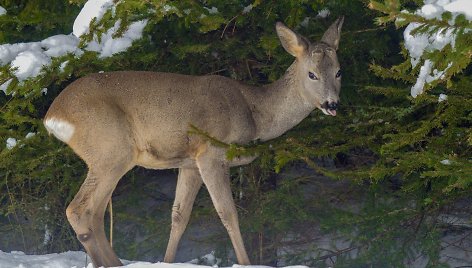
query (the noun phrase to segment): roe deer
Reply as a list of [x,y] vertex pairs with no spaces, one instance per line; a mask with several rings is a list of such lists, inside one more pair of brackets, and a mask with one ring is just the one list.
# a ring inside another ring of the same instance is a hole
[[170,73],[127,71],[92,74],[77,80],[64,89],[54,101],[45,116],[44,123],[48,131],[67,144],[84,160],[88,167],[88,175],[66,211],[66,215],[78,238],[92,259],[95,266],[118,266],[122,264],[108,242],[104,230],[104,214],[108,202],[120,178],[135,165],[156,169],[179,168],[175,200],[173,205],[171,231],[164,262],[173,262],[180,239],[187,225],[194,201],[202,183],[206,185],[216,210],[229,234],[239,264],[246,265],[250,263],[240,232],[237,212],[230,187],[229,167],[250,163],[256,157],[240,158],[230,161],[225,157],[225,149],[211,145],[205,138],[188,133],[190,123],[227,143],[245,144],[258,139],[265,141],[281,135],[307,117],[316,107],[325,114],[335,116],[338,103],[341,84],[341,74],[336,52],[339,43],[343,17],[339,17],[325,32],[320,42],[312,43],[280,22],[276,24],[276,31],[283,47],[296,58],[283,77],[271,84],[261,87],[250,86],[226,77],[212,75],[206,76],[193,76]]

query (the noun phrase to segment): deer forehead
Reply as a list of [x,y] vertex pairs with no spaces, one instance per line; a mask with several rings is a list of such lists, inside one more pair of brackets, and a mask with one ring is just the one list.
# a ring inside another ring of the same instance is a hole
[[339,64],[337,58],[336,51],[332,48],[326,45],[318,45],[320,46],[315,46],[309,50],[308,57],[305,58],[305,63],[307,68],[311,69],[319,73],[331,72],[333,68],[334,69],[339,69]]
[[322,42],[318,42],[320,43],[314,43],[310,44],[309,51],[311,55],[311,56],[315,56],[317,54],[321,54],[325,53],[332,54],[336,54],[336,50],[330,46]]
[[309,57],[315,61],[320,61],[324,59],[333,60],[337,60],[337,58],[336,51],[332,48],[328,46],[321,43],[310,48],[309,53],[308,52]]

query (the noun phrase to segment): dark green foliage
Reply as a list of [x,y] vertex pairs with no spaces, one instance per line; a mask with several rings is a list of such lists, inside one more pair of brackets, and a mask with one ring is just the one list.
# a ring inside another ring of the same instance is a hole
[[71,32],[73,22],[80,9],[79,5],[72,5],[64,1],[59,1],[37,0],[33,1],[23,0],[4,0],[0,2],[1,6],[7,9],[7,16],[0,16],[1,31],[0,34],[0,43],[10,43],[23,42],[38,41],[55,34],[67,34]]
[[[401,48],[402,34],[389,21],[400,27],[414,21],[426,23],[417,32],[431,33],[444,26],[450,15],[446,14],[442,20],[425,20],[417,16],[398,12],[406,7],[414,11],[418,5],[390,0],[382,3],[362,1],[208,1],[150,1],[131,0],[119,2],[114,15],[109,11],[101,21],[93,21],[91,34],[84,37],[83,43],[112,26],[118,18],[122,19],[120,33],[134,20],[148,19],[144,37],[127,51],[109,58],[99,59],[95,53],[87,52],[77,58],[71,55],[58,58],[38,77],[19,84],[14,79],[8,90],[15,95],[0,95],[0,237],[16,228],[28,239],[21,243],[25,250],[41,252],[81,248],[65,219],[64,211],[83,180],[86,166],[67,147],[47,135],[40,121],[53,99],[70,82],[91,72],[122,70],[151,70],[199,75],[220,74],[257,85],[265,84],[279,78],[294,59],[279,45],[274,29],[275,21],[283,21],[311,40],[319,40],[327,27],[339,15],[346,16],[338,55],[343,69],[342,104],[337,117],[327,117],[316,111],[298,126],[279,138],[267,143],[255,143],[247,146],[219,144],[230,147],[228,157],[244,154],[259,154],[259,159],[247,167],[235,169],[233,173],[234,192],[240,211],[241,226],[253,261],[275,265],[276,252],[290,246],[292,250],[277,258],[288,263],[323,267],[335,262],[337,267],[405,267],[419,256],[427,256],[430,267],[442,267],[439,258],[441,233],[449,227],[438,220],[438,215],[449,209],[460,199],[469,198],[472,187],[472,120],[471,35],[464,34],[463,28],[471,28],[470,22],[459,16],[456,20],[458,37],[455,51],[449,45],[438,53],[426,53],[422,60],[431,59],[439,70],[452,63],[444,78],[428,85],[426,93],[412,100],[409,89],[415,82],[421,64],[412,69],[406,50]],[[0,17],[0,42],[37,41],[54,34],[69,34],[74,19],[84,1],[55,1],[47,0],[11,1],[5,0],[0,3],[9,13]],[[125,208],[143,205],[133,171],[124,178],[117,191],[118,200],[114,210],[117,221],[138,221],[149,239],[128,247],[115,233],[115,243],[119,256],[138,259],[140,253],[164,249],[171,219],[155,221],[154,214],[170,213],[170,204],[140,216]],[[192,217],[198,220],[218,221],[206,193],[201,193]],[[335,240],[340,237],[350,238],[344,247],[330,252],[314,246],[318,233],[327,233]],[[223,231],[214,235],[223,255],[232,247]],[[54,239],[45,245],[37,230],[50,229]],[[2,66],[0,76],[0,84],[14,76],[7,66]],[[20,143],[10,151],[4,145],[8,137],[15,137]],[[327,19],[316,18],[317,12],[326,7],[332,13]],[[306,171],[305,166],[333,179],[327,180]],[[439,93],[447,93],[448,100],[438,103]],[[59,71],[60,63],[69,60],[64,72]],[[196,135],[206,135],[204,130],[193,129]],[[242,12],[250,3],[254,8],[248,13]],[[37,133],[31,139],[24,138],[30,132]],[[299,24],[310,16],[306,27]],[[157,247],[152,243],[157,236],[160,243]],[[41,93],[42,88],[49,88],[46,96]],[[219,13],[209,12],[215,6]]]

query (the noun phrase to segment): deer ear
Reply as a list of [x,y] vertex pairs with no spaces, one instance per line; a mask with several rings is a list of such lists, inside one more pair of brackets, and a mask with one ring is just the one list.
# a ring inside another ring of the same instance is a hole
[[323,36],[321,40],[322,42],[327,44],[337,50],[339,45],[340,35],[344,19],[344,16],[341,16],[327,29]]
[[276,22],[276,31],[282,45],[286,51],[295,57],[300,57],[304,55],[308,49],[310,43],[304,37],[296,33],[280,22]]

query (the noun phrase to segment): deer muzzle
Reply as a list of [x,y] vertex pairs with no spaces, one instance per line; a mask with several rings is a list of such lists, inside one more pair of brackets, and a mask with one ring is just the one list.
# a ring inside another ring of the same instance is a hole
[[327,115],[336,116],[336,111],[338,107],[338,102],[331,102],[325,101],[321,106],[321,110]]

